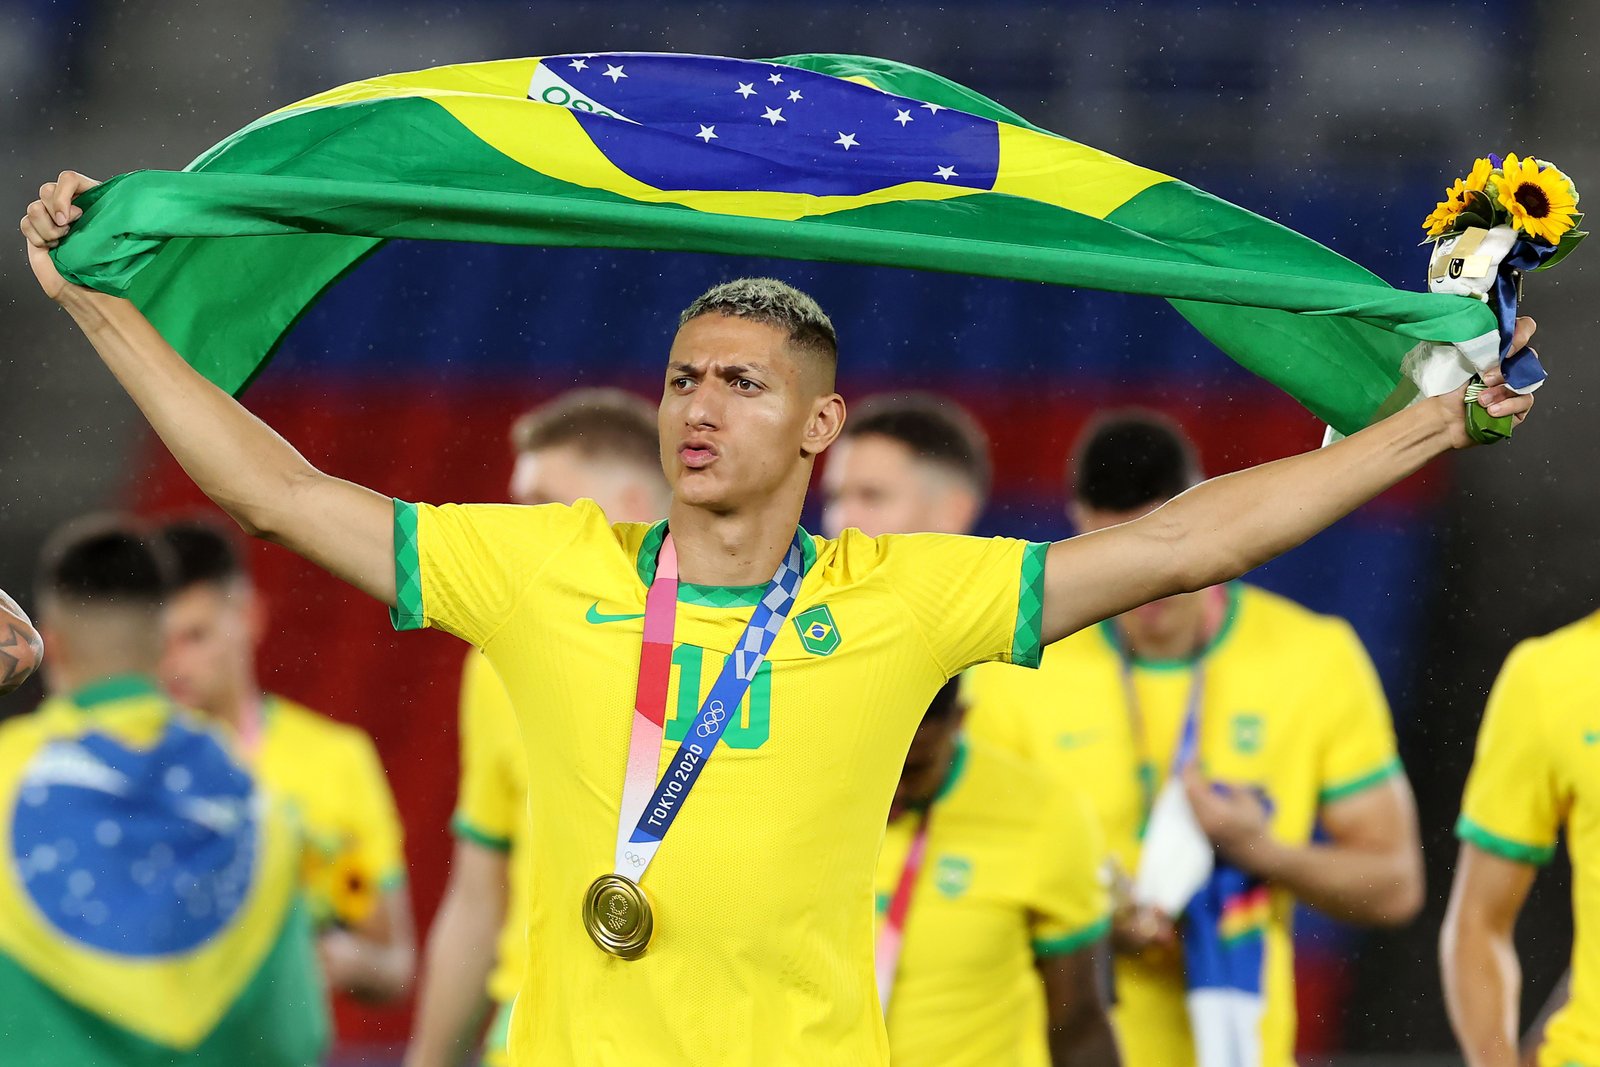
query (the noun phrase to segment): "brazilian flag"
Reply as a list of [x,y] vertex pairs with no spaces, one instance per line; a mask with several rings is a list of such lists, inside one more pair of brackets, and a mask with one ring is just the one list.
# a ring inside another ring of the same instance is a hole
[[299,315],[340,275],[390,238],[700,251],[921,268],[1162,296],[1232,358],[1284,389],[1340,432],[1350,433],[1417,395],[1403,371],[1404,356],[1421,341],[1460,345],[1470,363],[1497,349],[1496,322],[1488,307],[1463,297],[1396,290],[1363,268],[1294,232],[1169,177],[1034,126],[993,101],[929,72],[868,56],[806,55],[759,61],[689,55],[623,53],[549,56],[442,67],[354,82],[272,112],[217,145],[180,171],[123,174],[81,198],[88,211],[54,255],[69,280],[132,299],[185,358],[219,385],[236,392],[249,382]]
[[0,726],[0,1037],[0,1062],[56,1067],[302,1067],[319,1062],[327,1037],[325,1000],[308,919],[298,903],[299,837],[295,824],[267,802],[216,733],[170,706],[145,679],[128,677],[101,683]]

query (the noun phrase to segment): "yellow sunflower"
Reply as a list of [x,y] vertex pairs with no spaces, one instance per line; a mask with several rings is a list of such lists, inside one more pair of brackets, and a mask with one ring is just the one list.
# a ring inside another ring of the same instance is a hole
[[1433,212],[1428,215],[1423,224],[1428,237],[1436,238],[1448,232],[1465,207],[1468,188],[1462,179],[1456,179],[1452,187],[1445,190],[1445,199],[1437,204]]
[[1501,177],[1496,184],[1498,203],[1508,212],[1510,224],[1527,234],[1555,244],[1574,224],[1577,200],[1572,183],[1554,166],[1540,167],[1539,161],[1533,158],[1519,159],[1514,153],[1506,157]]
[[1486,158],[1478,158],[1474,163],[1470,172],[1462,184],[1466,191],[1484,191],[1494,170],[1492,162]]

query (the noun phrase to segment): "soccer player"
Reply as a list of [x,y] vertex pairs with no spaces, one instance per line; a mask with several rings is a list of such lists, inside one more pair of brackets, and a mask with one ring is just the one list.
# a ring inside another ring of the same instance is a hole
[[[1227,935],[1264,938],[1264,960],[1254,968],[1260,1026],[1251,1026],[1264,1067],[1291,1067],[1295,1028],[1291,928],[1296,899],[1358,925],[1397,925],[1411,920],[1423,902],[1423,876],[1413,797],[1398,760],[1386,701],[1370,660],[1351,626],[1249,585],[1218,582],[1152,601],[1049,646],[1036,673],[985,667],[973,673],[971,733],[1053,766],[1092,798],[1122,874],[1132,877],[1139,868],[1150,813],[1189,722],[1199,732],[1188,797],[1201,827],[1226,862],[1270,886],[1270,897],[1242,895]],[[1071,517],[1086,537],[1116,536],[1191,498],[1201,476],[1192,446],[1172,422],[1147,412],[1112,413],[1092,423],[1074,452]],[[1123,898],[1114,925],[1117,1030],[1126,1060],[1132,1067],[1182,1067],[1196,1062],[1193,1022],[1186,1007],[1185,963],[1174,916]],[[1298,506],[1269,495],[1258,507]],[[1319,824],[1326,839],[1312,841]]]
[[166,613],[167,645],[161,668],[165,688],[180,704],[201,711],[230,730],[263,786],[296,805],[307,839],[306,887],[319,925],[318,951],[328,989],[377,1003],[403,996],[413,976],[415,948],[399,817],[377,751],[366,732],[327,717],[282,696],[263,692],[256,675],[255,652],[268,633],[267,612],[229,535],[202,519],[169,523],[159,533],[177,564],[177,586]]
[[[512,1062],[611,1064],[872,1064],[887,1059],[885,1031],[873,987],[871,891],[877,852],[904,751],[935,692],[978,661],[1036,664],[1041,645],[1152,600],[1230,580],[1289,548],[1440,455],[1471,444],[1462,413],[1465,391],[1426,400],[1332,446],[1203,484],[1140,521],[1051,545],[933,535],[818,539],[797,527],[816,458],[839,436],[846,406],[834,387],[838,344],[832,325],[810,297],[767,278],[718,285],[685,309],[665,362],[657,427],[672,503],[665,523],[612,525],[596,506],[413,505],[318,471],[269,427],[187,365],[131,303],[66,283],[47,251],[70,231],[75,196],[95,183],[67,171],[29,207],[22,229],[40,287],[67,310],[195,482],[249,532],[293,549],[392,608],[396,626],[450,631],[486,651],[517,710],[529,769],[530,960],[512,1019]],[[1492,414],[1524,416],[1531,405],[1494,374],[1476,400]],[[1524,319],[1515,340],[1525,345],[1534,327]]]
[[[958,735],[964,709],[954,681],[939,692],[914,736],[897,791],[876,877],[880,995],[888,986],[887,1023],[893,1064],[1116,1064],[1119,1060],[1101,988],[1108,910],[1102,875],[1103,833],[1079,793],[999,748]],[[986,437],[974,418],[947,398],[916,395],[867,399],[858,407],[824,467],[825,524],[833,535],[851,526],[870,536],[918,532],[968,534],[983,510],[992,474]]]
[[6,1063],[95,1067],[302,1067],[320,1060],[328,1027],[308,917],[296,903],[300,845],[295,822],[278,804],[264,801],[224,734],[159,694],[155,677],[161,650],[160,612],[171,583],[171,562],[159,542],[120,520],[81,521],[57,533],[46,546],[39,572],[38,617],[52,654],[45,667],[49,698],[38,710],[0,724],[0,856],[7,868],[0,882],[0,1056]]
[[[484,1011],[485,989],[494,1008],[483,1060],[490,1067],[505,1063],[511,1006],[524,972],[526,921],[526,768],[514,709],[486,657],[469,652],[463,673],[460,704],[461,770],[458,804],[452,827],[456,843],[447,890],[429,933],[416,1028],[406,1059],[407,1067],[450,1067],[468,1053]],[[579,389],[525,414],[512,426],[513,469],[509,496],[520,505],[558,503],[569,506],[588,497],[614,522],[646,522],[666,514],[670,499],[659,459],[654,413],[640,398],[616,389]]]
[[1573,870],[1574,936],[1568,997],[1544,1028],[1537,1062],[1545,1067],[1600,1062],[1600,976],[1592,944],[1597,899],[1596,830],[1591,817],[1600,758],[1600,675],[1600,612],[1547,635],[1520,643],[1507,659],[1489,697],[1455,833],[1461,842],[1449,907],[1441,933],[1441,972],[1451,1023],[1469,1067],[1509,1067],[1519,1062],[1517,1035],[1522,981],[1512,934],[1538,868],[1551,859],[1563,829]]
[[11,693],[21,686],[37,669],[43,658],[43,645],[37,631],[26,613],[4,590],[0,590],[0,696]]

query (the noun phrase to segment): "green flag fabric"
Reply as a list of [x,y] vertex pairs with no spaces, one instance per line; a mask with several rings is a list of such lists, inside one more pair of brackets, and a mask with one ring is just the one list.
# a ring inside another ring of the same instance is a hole
[[121,175],[79,198],[87,212],[54,255],[67,279],[133,300],[191,364],[224,388],[238,392],[258,373],[286,332],[327,287],[389,239],[698,251],[919,268],[1164,297],[1231,358],[1284,390],[1341,433],[1351,433],[1417,394],[1402,371],[1406,353],[1422,342],[1461,346],[1466,362],[1480,362],[1497,329],[1492,311],[1469,298],[1398,290],[1359,266],[1295,232],[1176,180],[1040,129],[974,92],[923,70],[865,56],[809,55],[759,61],[687,55],[626,53],[540,57],[442,67],[351,83],[269,114],[213,147],[180,172],[144,171]]

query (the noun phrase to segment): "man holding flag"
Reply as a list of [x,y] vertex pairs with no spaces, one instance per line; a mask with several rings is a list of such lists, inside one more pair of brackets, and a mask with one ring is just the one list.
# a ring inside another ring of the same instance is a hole
[[[272,430],[187,364],[132,303],[65,282],[48,251],[69,232],[90,179],[70,171],[43,187],[22,225],[32,267],[46,295],[63,304],[196,484],[248,531],[293,549],[390,607],[399,628],[444,628],[485,650],[519,711],[529,764],[533,888],[528,940],[540,947],[524,980],[510,1038],[513,1063],[883,1063],[888,1055],[872,972],[871,880],[900,760],[931,697],[955,674],[981,661],[1036,665],[1042,645],[1152,600],[1225,582],[1294,546],[1440,455],[1472,444],[1462,417],[1464,390],[1422,401],[1332,446],[1202,484],[1135,522],[1049,545],[932,535],[816,539],[797,526],[815,462],[843,430],[846,405],[834,388],[838,339],[815,302],[780,282],[747,279],[714,288],[686,308],[666,360],[658,427],[672,504],[666,523],[611,525],[595,506],[415,506],[318,471]],[[1491,368],[1475,401],[1496,416],[1524,417],[1533,400],[1511,394]],[[1534,332],[1524,319],[1516,348]]]

